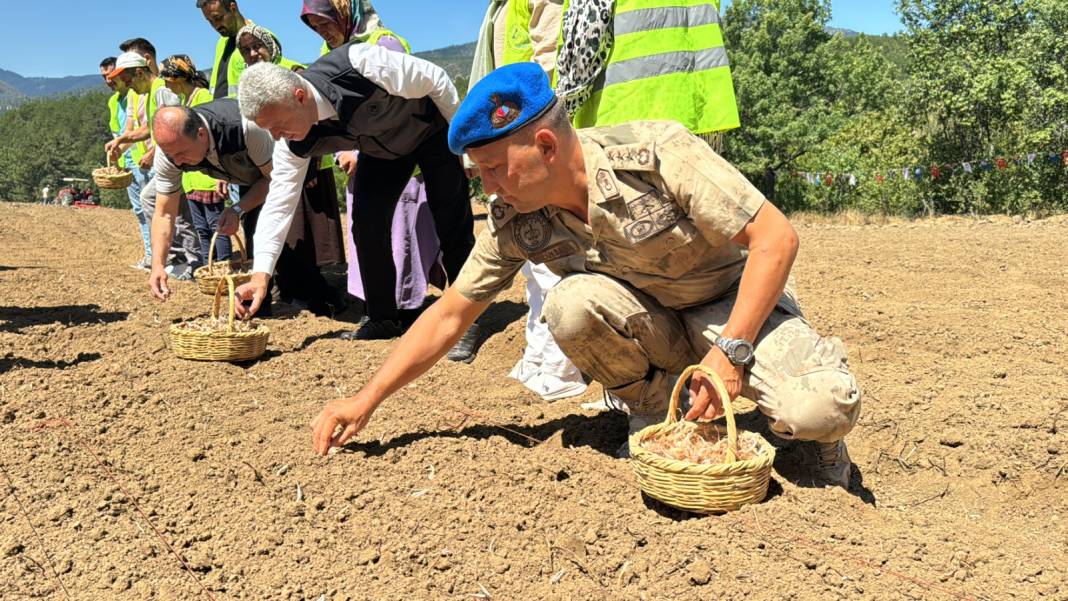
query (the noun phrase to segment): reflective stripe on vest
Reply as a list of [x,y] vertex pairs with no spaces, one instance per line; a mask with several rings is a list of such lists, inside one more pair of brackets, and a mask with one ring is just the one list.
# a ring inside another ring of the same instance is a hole
[[[211,191],[216,189],[218,180],[200,172],[183,172],[182,179],[183,190],[187,193],[193,191]],[[196,88],[191,96],[187,99],[183,99],[183,104],[188,107],[192,107],[210,102],[214,100],[212,93],[208,90],[204,88]]]
[[676,120],[694,133],[700,134],[736,128],[739,124],[737,105],[719,18],[718,2],[707,0],[618,0],[613,21],[614,45],[605,70],[594,84],[594,94],[574,115],[577,127],[608,126],[635,120]]

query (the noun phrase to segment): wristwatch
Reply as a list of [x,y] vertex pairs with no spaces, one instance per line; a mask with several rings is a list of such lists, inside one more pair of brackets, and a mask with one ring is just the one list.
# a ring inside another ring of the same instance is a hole
[[239,218],[243,216],[244,212],[239,203],[234,203],[230,208],[236,213]]
[[715,346],[720,349],[731,363],[738,366],[746,366],[753,362],[754,355],[754,345],[745,339],[734,339],[718,336],[715,342]]

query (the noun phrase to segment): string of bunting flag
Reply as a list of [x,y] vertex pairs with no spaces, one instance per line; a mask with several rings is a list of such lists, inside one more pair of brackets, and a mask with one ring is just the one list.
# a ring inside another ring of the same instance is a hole
[[1068,150],[1058,152],[1031,153],[1009,157],[1000,157],[925,166],[894,168],[863,173],[847,172],[778,171],[775,172],[776,177],[803,181],[809,185],[830,187],[835,185],[856,187],[863,177],[881,184],[895,180],[909,181],[934,180],[950,177],[959,173],[972,174],[1005,170],[1011,167],[1032,168],[1045,164],[1062,167],[1068,167]]

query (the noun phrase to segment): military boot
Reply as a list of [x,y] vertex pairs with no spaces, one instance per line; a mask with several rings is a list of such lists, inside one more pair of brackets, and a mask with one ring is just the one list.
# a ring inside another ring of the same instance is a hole
[[475,358],[481,334],[480,325],[474,322],[447,354],[447,358],[451,361],[471,364]]
[[852,463],[849,457],[846,444],[843,440],[827,443],[812,441],[806,442],[804,450],[812,474],[817,483],[848,489]]
[[[647,427],[662,422],[666,419],[670,398],[670,393],[679,377],[656,369],[648,380],[641,381],[640,402],[629,402],[619,396],[614,392],[606,391],[605,404],[612,408],[621,410],[628,414],[628,440],[623,443],[616,453],[617,458],[625,459],[629,458],[629,437]],[[684,389],[680,399],[680,406],[688,402],[688,391]],[[633,384],[615,390],[622,392],[632,388]]]

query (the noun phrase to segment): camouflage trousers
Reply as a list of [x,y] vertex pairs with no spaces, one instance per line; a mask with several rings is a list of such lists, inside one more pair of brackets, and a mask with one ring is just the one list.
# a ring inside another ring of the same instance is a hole
[[[562,351],[585,373],[626,404],[631,414],[663,415],[667,407],[673,379],[668,374],[678,374],[687,366],[701,361],[725,325],[736,300],[734,293],[706,304],[682,310],[667,309],[646,294],[618,280],[598,274],[577,274],[566,277],[550,291],[543,308],[543,318]],[[846,351],[840,339],[821,336],[806,322],[796,304],[785,295],[763,326],[756,341],[754,361],[744,374],[742,395],[755,401],[768,420],[771,431],[781,438],[832,442],[843,438],[854,426],[860,414],[861,394],[853,375],[848,371]]]

